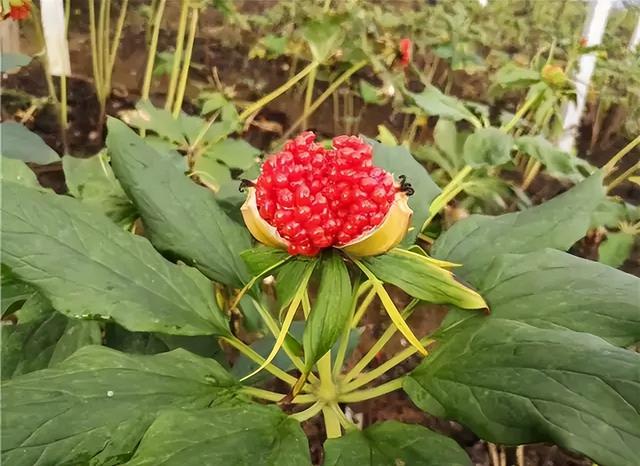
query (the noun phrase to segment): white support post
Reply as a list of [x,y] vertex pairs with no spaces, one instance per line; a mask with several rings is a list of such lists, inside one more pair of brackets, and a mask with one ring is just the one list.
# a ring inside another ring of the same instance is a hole
[[640,43],[640,16],[639,14],[638,22],[634,31],[628,47],[632,52],[635,51]]
[[65,17],[63,4],[63,0],[41,0],[41,16],[45,43],[50,73],[55,76],[70,76],[70,61],[67,37],[65,27]]
[[[564,151],[571,152],[575,145],[575,139],[585,107],[587,94],[596,63],[596,53],[583,54],[579,61],[578,69],[574,77],[576,84],[576,103],[570,102],[565,109],[563,127],[563,133],[558,142],[559,147]],[[600,44],[606,27],[607,21],[612,5],[612,0],[590,0],[590,10],[586,19],[582,37],[586,40],[586,47]]]

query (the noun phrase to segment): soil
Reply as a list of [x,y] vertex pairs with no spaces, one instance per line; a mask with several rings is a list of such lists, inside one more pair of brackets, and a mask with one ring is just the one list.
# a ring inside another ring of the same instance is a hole
[[[194,62],[204,66],[192,69],[186,97],[195,97],[201,88],[213,88],[212,69],[216,71],[225,86],[234,86],[238,101],[250,101],[288,79],[290,73],[289,64],[283,61],[247,60],[248,48],[240,35],[226,29],[222,35],[221,17],[209,11],[202,21],[194,53]],[[75,156],[90,156],[104,146],[104,128],[99,128],[100,116],[92,82],[88,35],[86,30],[75,30],[70,33],[71,58],[73,74],[69,81],[69,128],[67,132],[69,152]],[[364,426],[380,421],[392,419],[424,425],[453,438],[467,451],[475,465],[492,465],[488,445],[458,423],[432,417],[417,409],[401,390],[379,399],[348,405],[355,419],[361,418]],[[107,114],[117,116],[120,111],[133,108],[138,98],[146,58],[145,21],[134,13],[133,19],[125,28],[113,79],[113,90],[107,106]],[[32,97],[46,97],[46,87],[41,66],[35,61],[16,74],[3,77],[2,120],[17,119],[27,111]],[[271,104],[257,116],[256,122],[243,137],[261,150],[268,150],[271,144],[301,112],[301,92],[297,90]],[[571,454],[553,445],[536,444],[525,446],[523,466],[591,466],[591,461]],[[44,106],[24,122],[61,155],[64,151],[55,112],[51,106]],[[377,134],[377,125],[384,123],[388,128],[398,131],[402,129],[402,119],[388,107],[376,107],[365,112],[356,130],[371,135]],[[389,324],[386,314],[374,306],[365,317],[364,323],[367,329],[350,360],[357,361]],[[437,328],[446,311],[440,307],[424,306],[414,313],[409,321],[417,335],[425,335]],[[334,124],[332,103],[328,100],[312,117],[310,125],[323,137],[344,131],[344,126]],[[317,417],[302,424],[309,438],[314,462],[320,464],[325,436],[321,418]],[[62,194],[66,189],[60,163],[42,167],[34,167],[42,184]],[[531,187],[529,193],[536,203],[551,198],[566,187],[540,176]],[[607,141],[607,147],[593,147],[589,152],[589,161],[601,165],[628,141],[619,138]],[[372,366],[382,364],[406,344],[401,338],[395,337],[376,358]],[[593,259],[598,240],[587,238],[575,248],[575,253]],[[626,183],[614,192],[637,204],[640,197],[637,187]],[[415,356],[385,375],[385,381],[408,371],[418,364],[419,358]],[[157,79],[152,90],[152,100],[162,103],[166,79]],[[623,268],[639,275],[638,250]],[[585,122],[579,145],[583,150],[591,139],[589,123]],[[160,38],[160,51],[169,48],[173,42],[170,32],[163,32]],[[516,464],[516,447],[505,447],[506,465]],[[75,10],[70,24],[86,24],[86,12]],[[174,23],[177,15],[169,1],[168,19]],[[625,162],[630,165],[639,159],[637,153]],[[356,99],[354,111],[359,112],[363,104]],[[399,295],[394,297],[401,306],[403,298]],[[469,90],[469,85],[462,83],[460,89]],[[422,138],[430,138],[430,131],[425,131]],[[223,36],[226,42],[222,43],[216,39]],[[320,82],[317,92],[321,92],[323,86]],[[190,108],[187,100],[185,110]]]

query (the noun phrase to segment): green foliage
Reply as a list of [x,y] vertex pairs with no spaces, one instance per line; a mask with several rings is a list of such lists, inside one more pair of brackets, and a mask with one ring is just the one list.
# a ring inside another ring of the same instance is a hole
[[42,165],[48,164],[59,161],[60,158],[56,152],[48,146],[45,143],[39,136],[27,129],[24,125],[14,122],[9,121],[0,123],[0,138],[2,141],[1,154],[3,158],[17,159],[26,162]]
[[504,164],[510,161],[511,157],[510,155],[513,144],[513,140],[511,136],[497,128],[489,127],[487,128],[479,128],[465,140],[463,151],[463,157],[467,164],[475,168],[486,166],[496,166]]

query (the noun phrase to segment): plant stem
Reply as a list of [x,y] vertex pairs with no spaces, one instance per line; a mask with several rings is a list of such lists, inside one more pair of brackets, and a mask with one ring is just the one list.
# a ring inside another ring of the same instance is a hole
[[[241,341],[234,337],[223,337],[222,339],[257,364],[260,365],[264,364],[265,359],[252,349]],[[297,382],[296,378],[274,365],[268,362],[264,368],[271,373],[271,374],[292,386]]]
[[376,289],[371,289],[367,295],[358,307],[358,308],[354,314],[353,318],[351,322],[351,328],[356,328],[362,317],[370,305],[373,300],[376,296]]
[[524,178],[521,187],[522,191],[526,191],[537,175],[541,167],[541,162],[532,158],[529,158],[524,173]]
[[635,147],[640,144],[640,134],[636,138],[629,143],[609,160],[602,168],[605,173],[611,172],[618,162],[628,153]]
[[305,95],[304,105],[303,112],[303,127],[306,128],[308,127],[308,111],[312,101],[314,88],[317,72],[317,68],[316,68],[310,72],[307,78],[307,85]]
[[633,165],[606,185],[607,192],[609,192],[623,182],[636,171],[640,169],[640,162]]
[[[286,394],[274,392],[250,386],[243,386],[240,391],[252,397],[275,402],[281,402],[286,396]],[[303,394],[296,397],[290,402],[296,404],[307,404],[312,403],[317,400],[314,394]]]
[[365,66],[368,62],[367,60],[363,60],[354,64],[328,86],[328,87],[314,102],[303,115],[300,116],[281,138],[287,139],[300,125],[307,118],[316,111],[319,106],[344,82],[353,74]]
[[180,114],[185,93],[192,56],[197,28],[199,15],[199,11],[196,7],[191,10],[191,19],[184,60],[181,72],[173,109],[173,116],[175,120]]
[[[351,326],[349,325],[344,328],[340,338],[340,341],[337,353],[335,357],[332,374],[334,381],[339,375],[345,359],[349,341],[349,337],[351,332]],[[361,290],[366,289],[369,285],[368,281],[358,287],[355,287],[355,291],[353,294],[349,312],[350,321],[353,317]]]
[[413,355],[417,351],[415,347],[409,347],[395,355],[387,361],[374,369],[362,375],[343,387],[343,391],[347,393],[352,391],[374,380]]
[[337,403],[330,403],[329,406],[332,410],[336,416],[336,417],[344,430],[347,431],[353,430],[357,428],[353,422],[348,419],[342,410]]
[[176,90],[184,46],[184,42],[186,31],[190,0],[181,0],[181,6],[178,30],[177,31],[176,43],[167,95],[165,103],[165,110],[171,110]]
[[159,0],[159,2],[153,20],[153,27],[151,40],[147,58],[145,73],[141,94],[141,99],[145,101],[149,100],[150,89],[157,50],[158,45],[158,41],[161,23],[166,3],[166,0]]
[[[395,334],[398,329],[392,322],[391,324],[363,357],[358,362],[344,377],[344,383],[348,383],[353,379],[358,376],[375,357]],[[402,313],[402,317],[406,318],[411,315],[415,307],[420,301],[414,298],[405,308]]]
[[338,401],[348,403],[355,403],[382,396],[398,389],[402,388],[403,381],[404,377],[400,377],[373,388],[343,394],[339,396]]
[[535,94],[525,101],[525,103],[519,108],[510,121],[501,128],[502,132],[508,133],[521,119],[526,113],[537,101],[542,95],[543,91],[540,91]]
[[310,73],[320,65],[316,62],[312,62],[285,83],[273,91],[266,95],[247,107],[239,116],[240,121],[244,121],[253,114],[273,100],[286,92],[298,82],[306,77]]
[[429,209],[430,215],[422,225],[421,232],[425,230],[438,213],[452,200],[461,192],[464,180],[472,171],[472,166],[466,165],[453,179],[445,186],[440,194],[433,200]]
[[95,12],[95,0],[88,0],[89,13],[90,38],[93,73],[97,99],[102,107],[102,99],[101,95],[102,87],[100,69],[98,63],[99,56],[98,55],[97,36]]
[[128,0],[123,0],[123,1],[120,7],[120,12],[116,26],[113,39],[113,44],[111,49],[109,53],[108,78],[108,88],[111,89],[111,83],[112,73],[115,63],[118,51],[126,17],[127,10],[128,6]]
[[330,406],[324,406],[322,409],[325,425],[326,434],[328,439],[339,438],[342,434],[341,425],[336,413],[332,410]]
[[310,407],[300,412],[292,414],[289,417],[299,422],[305,421],[313,417],[319,413],[324,407],[324,403],[318,401]]

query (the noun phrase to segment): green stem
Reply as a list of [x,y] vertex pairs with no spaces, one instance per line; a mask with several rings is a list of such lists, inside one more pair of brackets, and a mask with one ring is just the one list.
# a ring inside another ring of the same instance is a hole
[[635,147],[640,144],[640,135],[639,135],[610,159],[603,167],[603,171],[606,173],[611,172],[618,162],[628,153]]
[[422,232],[429,226],[431,222],[442,209],[452,200],[457,196],[462,189],[462,186],[465,179],[473,170],[471,166],[467,165],[443,188],[441,193],[433,200],[429,209],[430,215],[422,225],[421,232]]
[[103,28],[102,32],[103,38],[103,49],[102,51],[103,55],[101,58],[103,65],[103,84],[104,88],[103,93],[105,96],[105,101],[110,96],[110,73],[109,69],[110,55],[110,28],[111,6],[111,0],[103,0],[102,5],[107,5],[104,7],[105,13],[103,23]]
[[341,437],[342,433],[340,421],[338,417],[334,411],[328,406],[324,406],[322,409],[325,425],[326,434],[328,439],[337,438]]
[[328,88],[321,94],[301,117],[299,117],[283,136],[282,139],[287,139],[303,122],[307,118],[316,111],[319,107],[328,97],[332,95],[338,87],[356,72],[365,66],[368,62],[367,60],[363,60],[354,64],[328,86]]
[[607,192],[609,192],[623,182],[636,171],[640,169],[640,161],[630,167],[625,171],[613,180],[606,184],[606,188]]
[[191,19],[187,41],[187,46],[185,52],[184,62],[183,63],[173,109],[173,119],[177,118],[180,114],[182,107],[190,68],[198,22],[199,15],[199,11],[197,8],[193,8],[191,12]]
[[[336,380],[341,371],[345,359],[349,341],[349,337],[351,332],[351,326],[345,326],[342,332],[338,349],[335,358],[332,372],[334,380]],[[368,282],[362,285],[353,287],[355,290],[353,294],[349,314],[351,320],[354,314],[360,291]]]
[[270,102],[286,92],[298,82],[306,77],[310,73],[320,65],[316,62],[312,62],[288,81],[273,91],[266,95],[247,107],[239,116],[240,121],[244,121],[260,109]]
[[299,422],[305,421],[313,417],[319,413],[323,408],[325,406],[323,402],[318,401],[310,407],[300,412],[292,414],[289,417]]
[[[264,365],[265,359],[252,349],[241,341],[234,337],[223,337],[224,342],[225,341],[258,365]],[[292,386],[296,384],[297,379],[271,363],[267,363],[264,368],[273,375]]]
[[359,402],[382,396],[394,391],[402,388],[403,381],[404,377],[400,377],[373,388],[344,394],[339,396],[338,400],[341,402],[350,403]]
[[376,289],[371,289],[367,295],[358,307],[358,308],[354,314],[353,318],[351,322],[351,328],[356,328],[363,316],[366,311],[376,296]]
[[95,88],[96,90],[96,95],[101,107],[102,107],[102,99],[101,95],[102,89],[100,69],[98,63],[98,55],[97,36],[95,10],[95,0],[88,0],[89,14],[90,39],[91,47],[92,64]]
[[184,46],[184,42],[186,31],[190,0],[181,0],[181,7],[179,23],[177,32],[176,43],[169,84],[167,96],[165,103],[165,110],[171,110],[176,90]]
[[[391,324],[369,350],[348,373],[344,376],[344,383],[348,383],[359,375],[376,356],[395,334],[398,329],[392,322]],[[415,307],[419,303],[419,299],[413,299],[405,308],[402,313],[402,317],[406,319],[407,317],[411,315]]]
[[317,72],[317,68],[316,68],[310,72],[307,78],[307,85],[305,95],[304,105],[303,110],[303,127],[306,128],[308,127],[308,112],[311,105],[316,78]]
[[354,430],[357,429],[356,425],[346,417],[346,416],[337,403],[330,403],[329,406],[336,416],[342,428],[346,431]]
[[[274,392],[250,386],[243,386],[240,391],[252,397],[269,401],[276,402],[276,403],[282,401],[286,396],[286,394]],[[308,404],[316,401],[315,395],[311,394],[303,394],[296,397],[290,402],[296,404]]]
[[117,55],[124,26],[128,5],[128,0],[123,0],[120,8],[120,12],[116,26],[113,39],[113,45],[110,51],[108,71],[109,75],[108,83],[110,89],[111,85],[111,81],[112,73]]
[[507,134],[521,119],[526,113],[537,101],[542,95],[544,91],[539,91],[528,99],[525,102],[517,111],[509,122],[500,129]]
[[347,393],[351,392],[364,385],[380,377],[394,367],[400,364],[417,352],[416,347],[409,347],[398,353],[384,363],[372,370],[362,375],[344,386],[342,390],[343,392]]
[[145,101],[149,100],[150,90],[156,54],[157,53],[158,41],[161,23],[166,3],[166,0],[160,0],[153,19],[153,30],[149,49],[147,59],[143,84],[141,94],[141,99]]
[[103,100],[106,102],[106,97],[104,87],[105,69],[104,71],[105,63],[104,59],[105,53],[104,49],[105,47],[105,36],[104,32],[106,28],[105,22],[107,1],[103,0],[100,3],[97,31],[97,40],[98,62],[98,70],[100,77],[101,95]]

